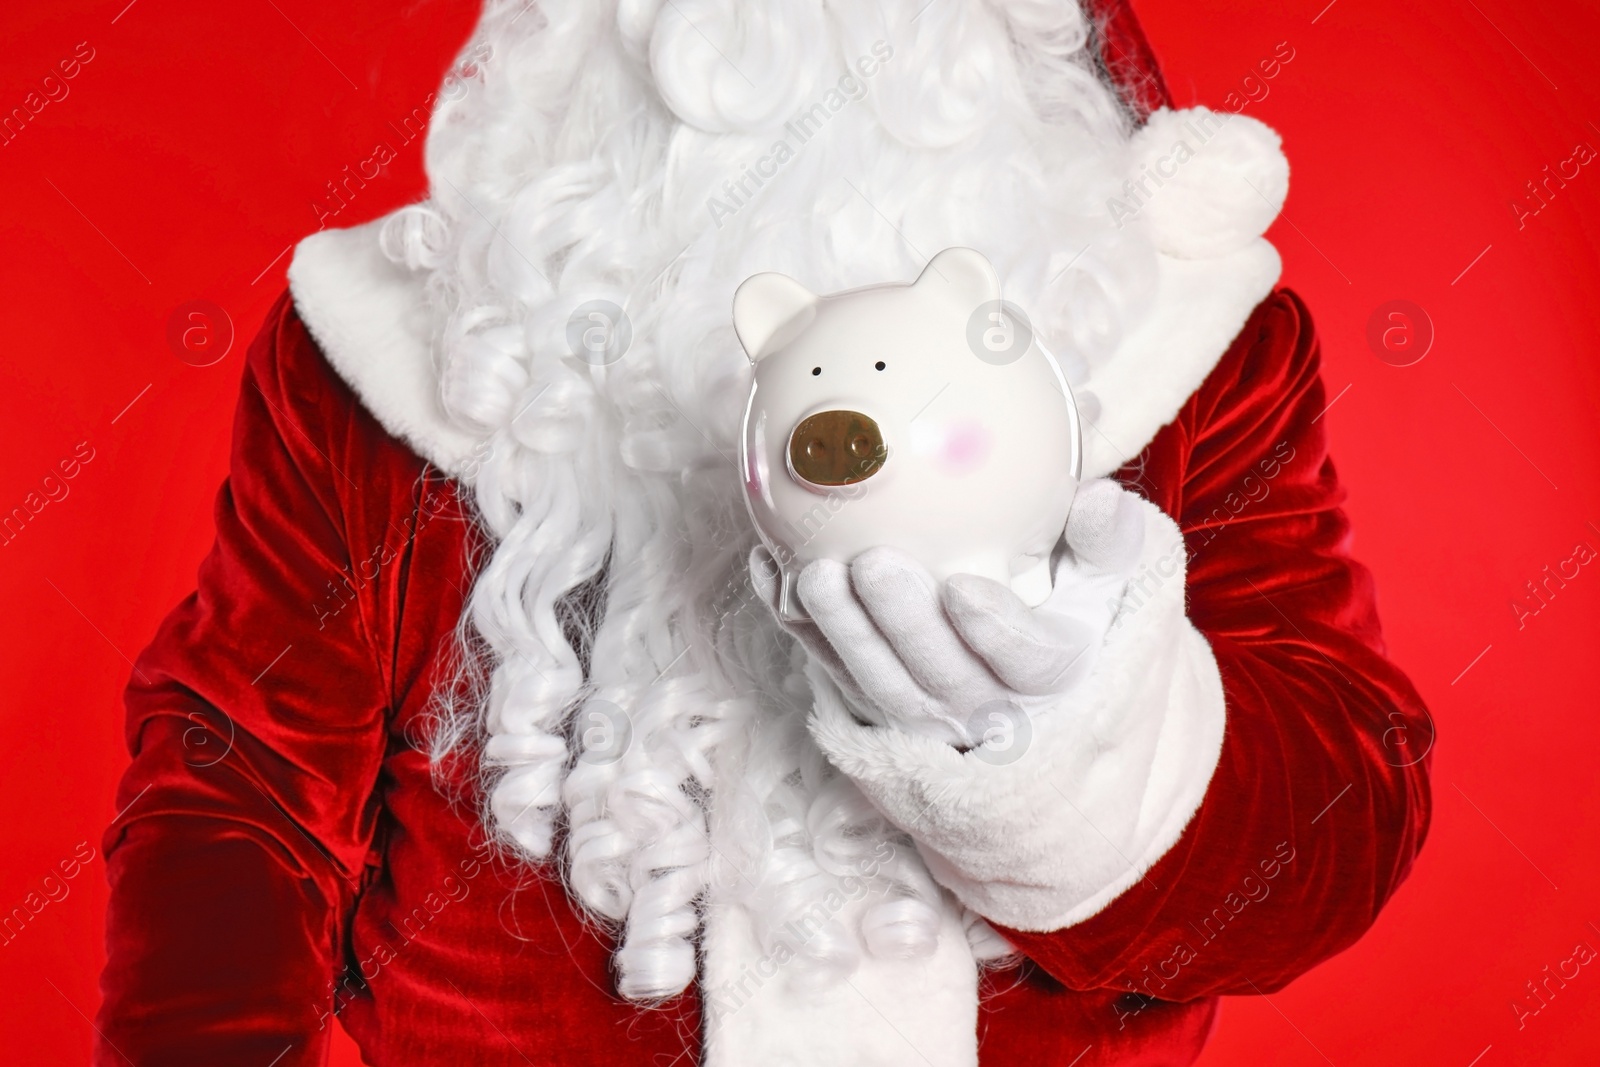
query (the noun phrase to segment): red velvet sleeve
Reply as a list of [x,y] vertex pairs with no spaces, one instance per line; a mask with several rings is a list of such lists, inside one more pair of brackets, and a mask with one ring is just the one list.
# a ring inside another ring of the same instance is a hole
[[357,402],[328,369],[284,297],[249,352],[234,431],[230,474],[216,501],[216,544],[200,568],[197,590],[173,611],[140,659],[126,694],[126,738],[133,758],[117,791],[120,813],[103,842],[111,888],[95,1064],[321,1064],[331,1020],[324,1018],[344,914],[366,865],[377,812],[374,788],[384,751],[386,690],[373,597],[350,578],[352,518],[339,487],[362,477]]
[[1349,555],[1350,528],[1340,506],[1344,496],[1327,451],[1318,344],[1306,308],[1295,295],[1280,291],[1262,304],[1214,373],[1146,454],[1146,465],[1123,473],[1177,518],[1188,543],[1188,614],[1213,647],[1224,685],[1227,720],[1222,755],[1201,807],[1174,848],[1134,887],[1084,924],[1047,934],[1005,931],[1018,947],[1068,987],[1129,989],[1164,1000],[1273,991],[1362,936],[1406,874],[1426,832],[1431,804],[1426,771],[1433,727],[1412,685],[1385,655],[1369,572]]

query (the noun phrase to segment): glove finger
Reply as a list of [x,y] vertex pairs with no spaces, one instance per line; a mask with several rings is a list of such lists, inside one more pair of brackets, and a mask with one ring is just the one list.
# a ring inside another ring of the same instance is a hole
[[1078,679],[1094,637],[1090,628],[1075,620],[1033,611],[1003,584],[976,575],[958,574],[946,581],[943,592],[944,608],[957,632],[1007,686],[1024,695],[1041,696],[1062,692]]
[[850,587],[848,568],[835,560],[819,559],[808,564],[799,575],[798,595],[813,621],[840,658],[866,698],[888,715],[912,718],[926,703],[927,698]]
[[1065,529],[1065,536],[1075,564],[1089,571],[1124,574],[1132,572],[1143,550],[1144,522],[1140,499],[1111,479],[1096,479],[1084,483],[1078,488],[1071,506]]
[[849,565],[851,585],[867,612],[922,690],[941,699],[994,686],[989,668],[965,644],[940,605],[936,580],[909,556],[889,548],[874,548],[857,556]]

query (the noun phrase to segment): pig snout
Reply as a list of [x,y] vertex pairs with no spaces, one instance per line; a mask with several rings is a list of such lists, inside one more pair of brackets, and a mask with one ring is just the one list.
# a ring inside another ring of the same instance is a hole
[[879,471],[887,457],[887,448],[878,424],[866,414],[846,409],[822,411],[803,419],[790,434],[788,453],[791,471],[799,479],[817,486],[839,486],[859,483],[871,477]]

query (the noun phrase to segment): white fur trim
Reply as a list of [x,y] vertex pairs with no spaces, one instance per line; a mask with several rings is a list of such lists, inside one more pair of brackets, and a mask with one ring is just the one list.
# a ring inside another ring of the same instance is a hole
[[414,451],[440,468],[455,473],[467,467],[475,441],[449,423],[439,404],[439,381],[432,357],[428,305],[416,276],[391,262],[381,251],[378,237],[384,218],[354,228],[321,231],[299,242],[288,271],[289,286],[299,315],[336,372],[353,388],[367,409],[389,433],[405,441]]
[[1084,478],[1106,477],[1140,453],[1162,427],[1170,423],[1214,368],[1257,305],[1270,294],[1281,273],[1281,261],[1273,245],[1259,238],[1238,251],[1217,260],[1184,260],[1163,255],[1158,257],[1159,281],[1155,309],[1125,338],[1115,354],[1093,369],[1086,385],[1100,403],[1095,419],[1085,419]]
[[[713,905],[707,912],[702,1000],[706,1017],[704,1067],[903,1067],[914,1064],[930,1067],[974,1067],[977,1063],[977,969],[956,907],[945,907],[936,952],[930,957],[905,962],[868,956],[848,979],[814,992],[791,987],[789,969],[760,949],[743,906]],[[847,906],[837,916],[848,923],[856,921],[855,908]]]
[[1020,754],[1005,762],[980,749],[965,753],[934,739],[862,724],[850,715],[837,690],[819,669],[813,680],[818,693],[811,731],[832,763],[853,779],[884,815],[914,837],[931,873],[970,909],[1007,927],[1040,932],[1066,928],[1093,916],[1139,880],[1176,842],[1203,799],[1221,752],[1226,709],[1220,675],[1209,645],[1185,616],[1185,547],[1175,522],[1144,500],[1145,544],[1138,576],[1123,594],[1112,627],[1089,679],[1055,706],[1029,716],[1032,737],[1013,740]]
[[[442,470],[460,472],[470,465],[474,441],[449,423],[439,405],[438,374],[433,364],[426,301],[418,278],[390,262],[377,245],[382,218],[347,230],[324,230],[301,241],[289,266],[289,288],[301,317],[329,361],[382,426]],[[1187,260],[1159,255],[1159,282],[1154,311],[1125,338],[1115,354],[1092,372],[1085,386],[1100,401],[1097,419],[1085,420],[1083,477],[1101,479],[1140,453],[1198,389],[1256,307],[1272,290],[1283,267],[1276,249],[1259,238],[1239,251],[1217,260]]]

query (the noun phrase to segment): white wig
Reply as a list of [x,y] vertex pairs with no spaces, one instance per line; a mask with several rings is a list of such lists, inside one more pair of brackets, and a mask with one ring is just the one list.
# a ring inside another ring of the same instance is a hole
[[[1151,296],[1155,254],[1136,231],[1114,229],[1102,207],[1120,182],[1131,121],[1090,56],[1091,29],[1075,3],[1042,0],[491,0],[469,48],[469,79],[437,111],[426,150],[432,197],[394,216],[383,234],[387,255],[426,276],[437,319],[442,403],[452,420],[483,442],[469,480],[494,551],[478,574],[462,630],[484,679],[445,710],[432,744],[436,761],[463,750],[480,759],[486,821],[501,841],[532,864],[554,863],[581,907],[616,930],[619,991],[636,1001],[667,999],[693,982],[702,905],[709,895],[746,905],[769,952],[829,879],[871,867],[872,905],[854,929],[837,924],[791,949],[813,980],[849,973],[862,952],[912,958],[935,947],[940,888],[902,837],[819,753],[804,728],[812,697],[804,656],[751,595],[744,560],[754,541],[733,456],[751,372],[730,325],[731,293],[749,274],[780,269],[819,293],[914,277],[933,253],[956,244],[983,250],[1073,377],[1108,355]],[[602,310],[600,346],[578,344],[597,300],[625,310],[628,338]],[[967,927],[980,959],[1004,950],[1003,942],[975,918]],[[733,817],[712,848],[706,819],[712,796]]]

